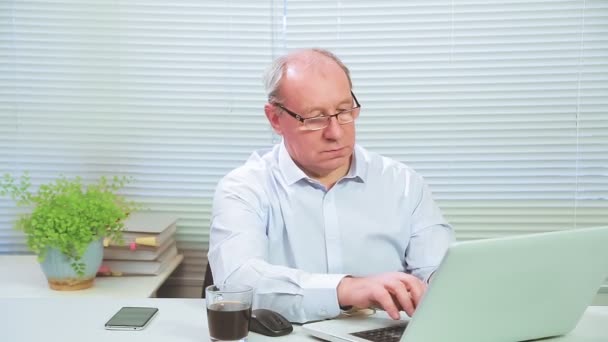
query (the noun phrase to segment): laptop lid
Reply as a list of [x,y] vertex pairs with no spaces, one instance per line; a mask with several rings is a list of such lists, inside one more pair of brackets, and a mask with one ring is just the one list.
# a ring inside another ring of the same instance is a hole
[[[598,227],[455,243],[450,247],[431,283],[425,296],[401,338],[401,342],[466,341],[517,341],[565,334],[573,329],[608,274],[608,227]],[[338,341],[365,341],[349,334],[363,329],[359,318],[359,322],[348,324],[351,319],[341,320],[336,328],[332,328],[332,320],[304,325],[304,330],[321,338]],[[383,325],[375,321],[367,325]],[[386,320],[383,324],[395,324]]]

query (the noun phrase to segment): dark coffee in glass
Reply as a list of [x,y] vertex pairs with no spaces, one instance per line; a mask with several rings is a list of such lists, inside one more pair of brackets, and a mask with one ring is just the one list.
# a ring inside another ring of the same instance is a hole
[[223,284],[225,285],[212,285],[206,288],[206,302],[209,336],[212,341],[245,341],[248,334],[251,314],[251,308],[253,293],[253,288],[242,285]]
[[215,339],[223,341],[234,341],[242,339],[248,335],[250,318],[251,316],[251,306],[237,302],[218,302],[209,306],[207,309],[208,322],[210,335]]

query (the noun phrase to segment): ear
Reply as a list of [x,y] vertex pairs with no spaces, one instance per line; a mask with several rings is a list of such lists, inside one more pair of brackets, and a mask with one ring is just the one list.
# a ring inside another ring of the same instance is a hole
[[265,114],[267,118],[275,133],[282,136],[282,132],[279,121],[280,116],[278,111],[279,109],[275,106],[269,103],[266,103],[264,107]]

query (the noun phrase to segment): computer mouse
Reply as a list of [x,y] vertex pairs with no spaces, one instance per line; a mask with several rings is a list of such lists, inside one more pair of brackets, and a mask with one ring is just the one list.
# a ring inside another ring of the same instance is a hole
[[287,335],[293,331],[293,326],[287,319],[278,313],[267,309],[256,309],[252,311],[249,330],[264,335],[273,337]]

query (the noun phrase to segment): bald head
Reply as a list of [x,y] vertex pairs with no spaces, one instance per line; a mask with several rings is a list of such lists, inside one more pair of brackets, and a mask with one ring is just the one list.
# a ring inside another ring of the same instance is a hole
[[317,70],[321,69],[328,64],[334,64],[340,67],[344,72],[348,80],[350,86],[352,89],[352,82],[350,78],[350,73],[348,69],[337,56],[325,49],[314,48],[308,49],[297,50],[277,58],[273,62],[266,71],[264,75],[264,83],[269,102],[281,101],[280,89],[282,80],[289,78],[290,74],[294,75],[308,69],[313,69]]

